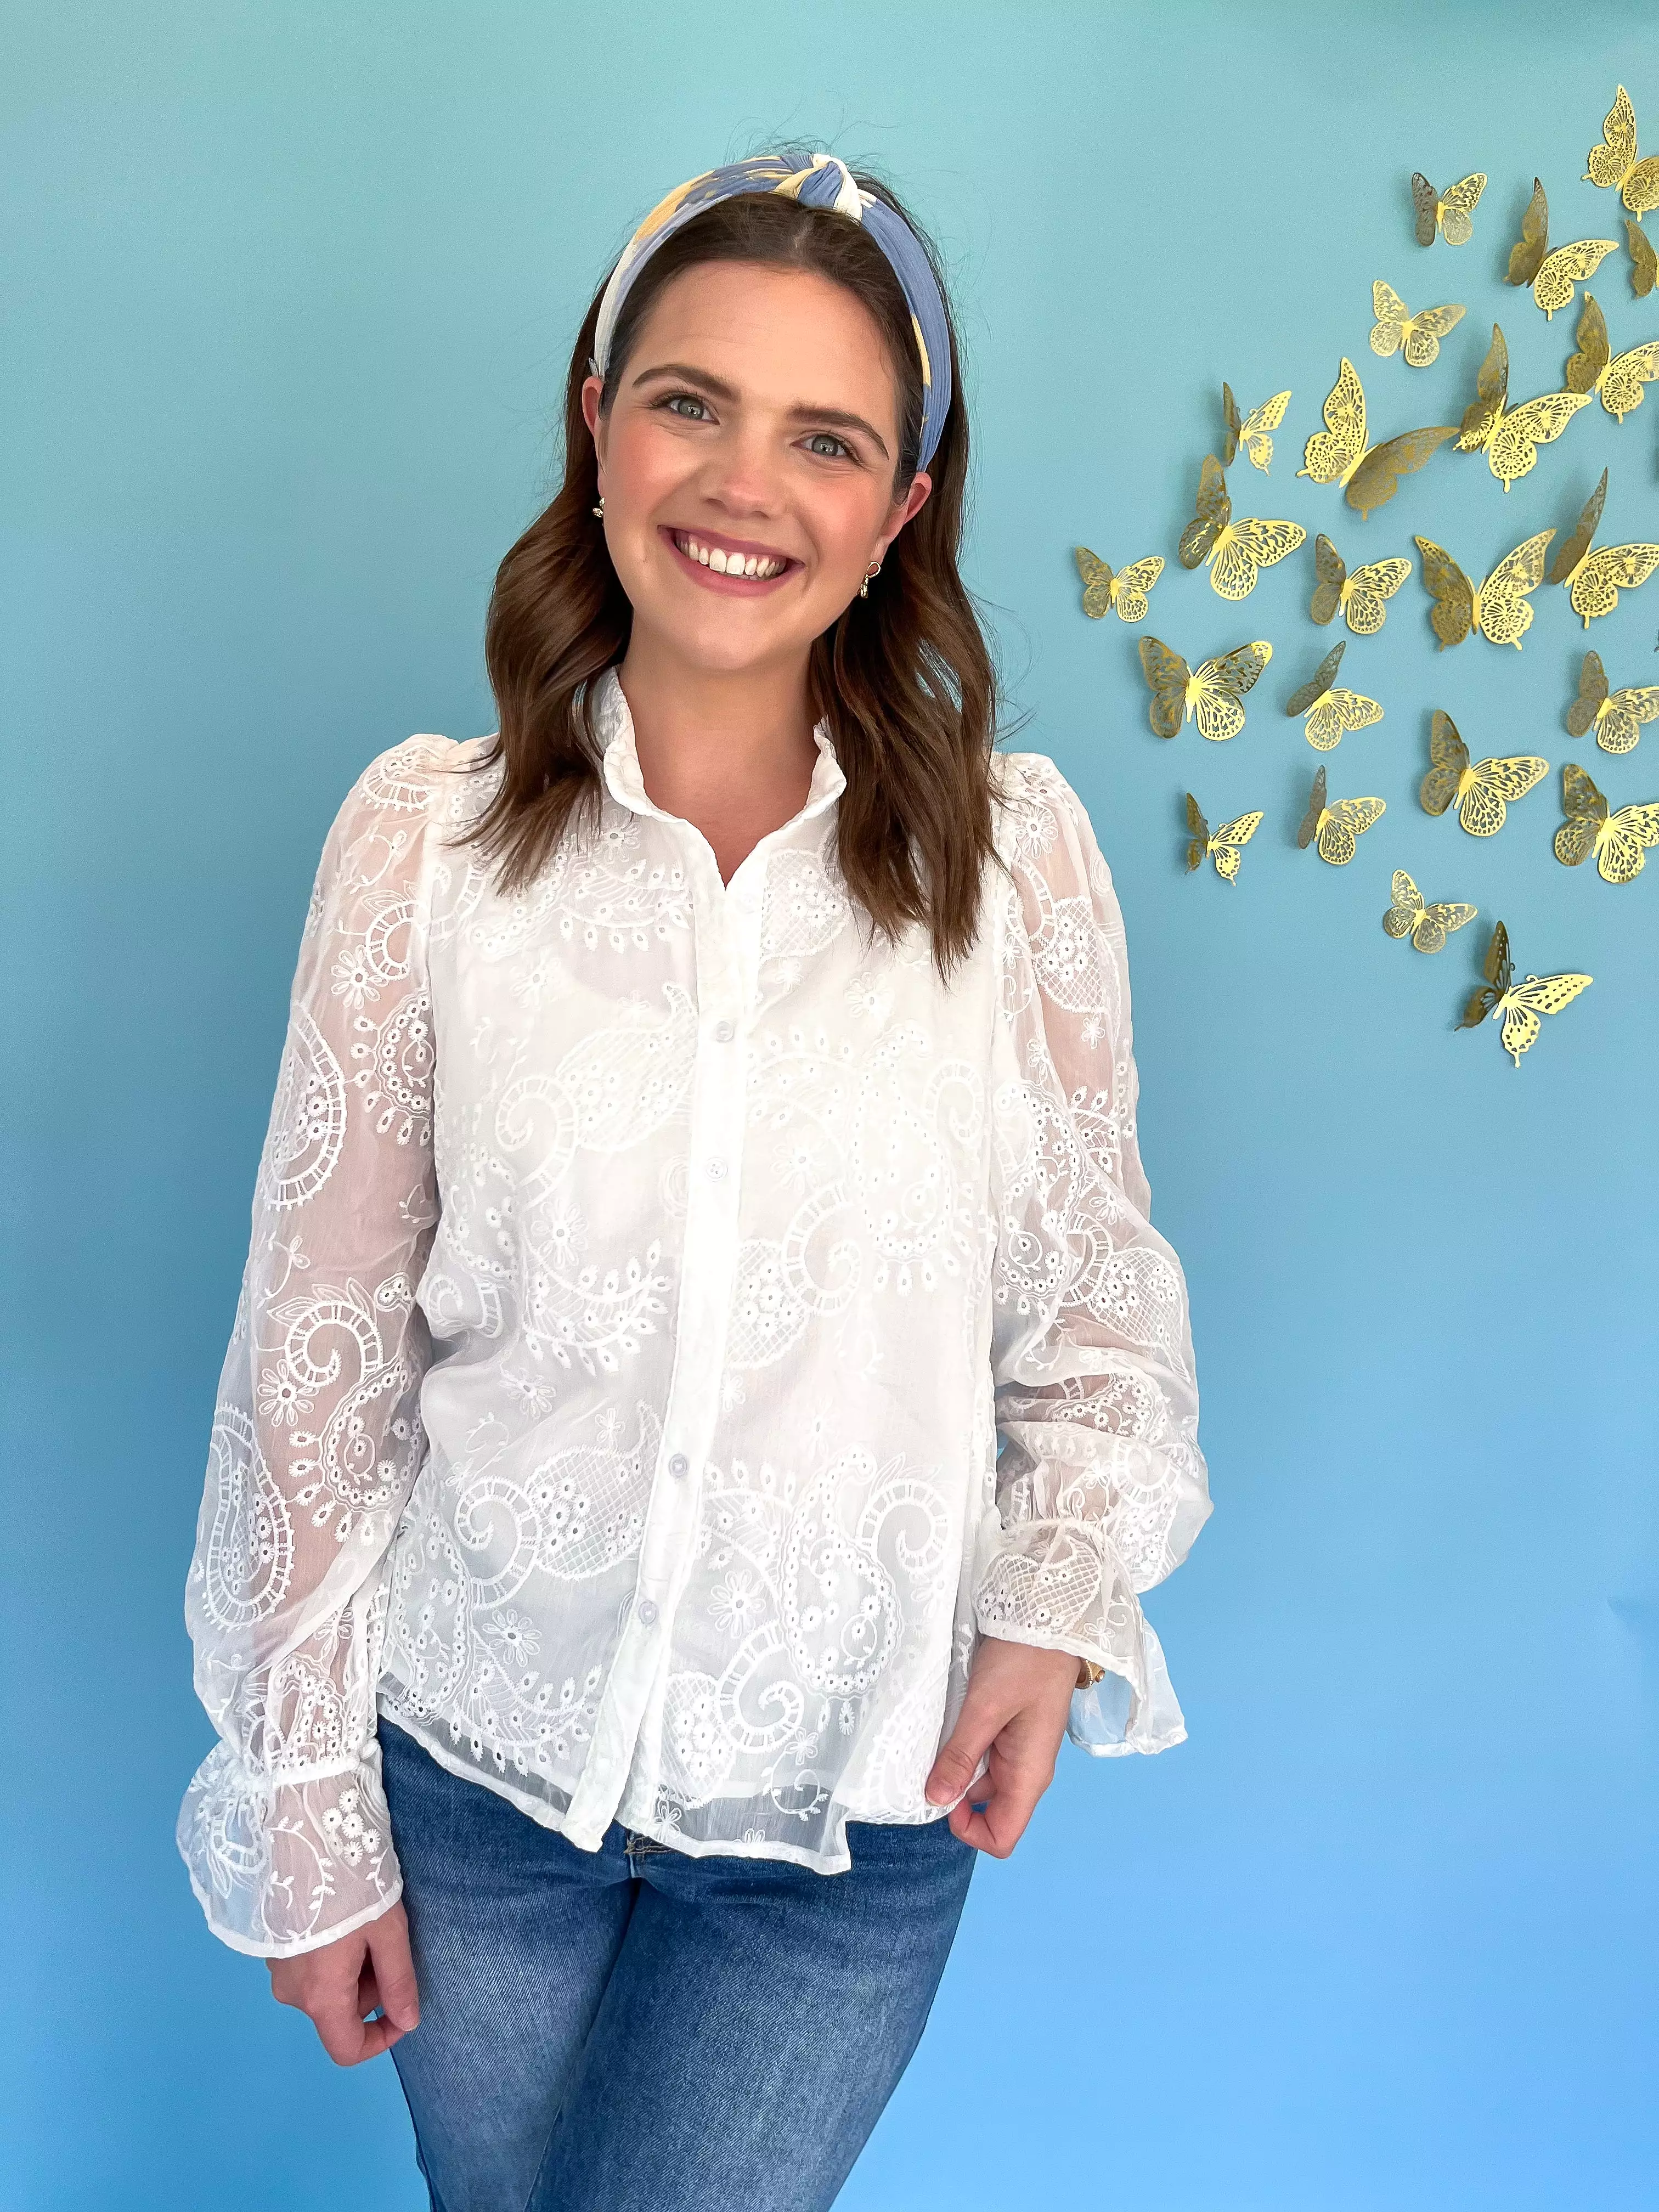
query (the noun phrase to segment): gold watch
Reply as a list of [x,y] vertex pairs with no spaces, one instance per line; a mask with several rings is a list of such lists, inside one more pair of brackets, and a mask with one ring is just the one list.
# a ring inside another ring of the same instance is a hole
[[1083,1658],[1080,1662],[1076,1687],[1081,1689],[1097,1682],[1103,1678],[1106,1670],[1100,1664]]

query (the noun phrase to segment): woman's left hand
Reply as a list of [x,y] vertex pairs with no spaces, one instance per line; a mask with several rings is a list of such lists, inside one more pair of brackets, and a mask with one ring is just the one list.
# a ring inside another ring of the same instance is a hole
[[[962,1711],[929,1775],[924,1793],[933,1804],[963,1797],[948,1815],[949,1826],[958,1838],[1000,1857],[1009,1856],[1052,1778],[1079,1673],[1077,1656],[986,1635],[979,1642]],[[981,1756],[989,1751],[988,1771],[969,1785]]]

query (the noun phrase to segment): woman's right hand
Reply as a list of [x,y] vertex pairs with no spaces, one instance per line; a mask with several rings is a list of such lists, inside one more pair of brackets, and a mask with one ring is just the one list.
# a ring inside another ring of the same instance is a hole
[[380,1916],[331,1943],[294,1957],[267,1960],[275,1999],[304,2012],[311,2020],[327,2053],[338,2065],[349,2066],[379,2055],[419,2023],[419,2002],[404,1909],[400,1900]]

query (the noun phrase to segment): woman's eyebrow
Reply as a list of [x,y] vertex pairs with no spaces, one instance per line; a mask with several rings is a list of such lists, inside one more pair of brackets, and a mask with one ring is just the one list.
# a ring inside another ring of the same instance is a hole
[[[651,366],[639,372],[630,381],[633,388],[658,379],[670,379],[696,386],[724,404],[735,404],[741,398],[736,387],[710,373],[687,363],[670,362]],[[871,422],[853,412],[835,407],[798,404],[787,410],[791,419],[832,425],[860,431],[870,439],[884,459],[889,458],[886,443]]]

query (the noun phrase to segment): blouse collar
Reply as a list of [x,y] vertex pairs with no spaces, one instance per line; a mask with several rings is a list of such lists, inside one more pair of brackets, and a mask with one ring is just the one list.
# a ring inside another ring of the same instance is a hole
[[[638,758],[633,720],[614,664],[605,670],[593,686],[593,720],[604,744],[603,770],[607,788],[618,802],[640,814],[672,819],[646,792]],[[845,788],[846,781],[825,721],[820,719],[812,733],[817,754],[805,805],[791,822],[800,823],[824,812]]]

